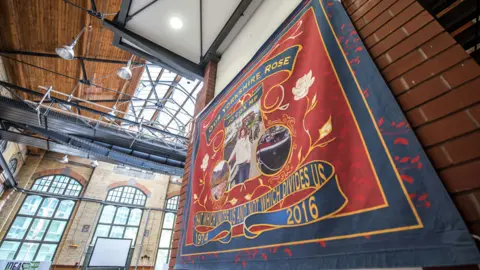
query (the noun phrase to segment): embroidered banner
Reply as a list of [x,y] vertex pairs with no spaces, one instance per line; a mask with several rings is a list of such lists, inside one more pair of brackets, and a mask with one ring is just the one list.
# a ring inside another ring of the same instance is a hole
[[197,118],[194,133],[194,144],[188,188],[176,265],[178,269],[269,269],[286,266],[290,269],[308,269],[431,266],[479,263],[479,253],[463,222],[390,92],[349,20],[339,1],[303,1],[242,71]]

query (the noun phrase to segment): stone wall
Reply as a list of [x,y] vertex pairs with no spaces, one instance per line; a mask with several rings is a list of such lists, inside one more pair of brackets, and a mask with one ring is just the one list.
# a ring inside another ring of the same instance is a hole
[[[119,170],[114,170],[116,165],[102,162],[95,168],[90,165],[91,161],[81,158],[69,157],[69,163],[65,164],[59,162],[63,155],[50,152],[39,155],[28,155],[24,166],[18,173],[17,179],[21,188],[30,189],[34,180],[45,175],[58,174],[68,175],[83,184],[81,197],[90,199],[105,200],[110,189],[125,185],[137,187],[147,195],[146,203],[136,242],[131,265],[135,266],[139,256],[138,265],[144,268],[153,268],[155,262],[163,218],[163,210],[166,199],[179,194],[181,185],[170,183],[170,176],[150,173],[148,179],[127,175]],[[53,268],[65,269],[73,268],[77,265],[82,265],[86,252],[93,236],[102,206],[100,202],[94,201],[79,200],[76,205],[53,260]],[[23,201],[24,193],[14,191],[5,201],[5,207],[0,213],[0,239],[3,238]],[[85,224],[89,227],[87,231],[81,231]],[[143,176],[148,174],[137,174]]]

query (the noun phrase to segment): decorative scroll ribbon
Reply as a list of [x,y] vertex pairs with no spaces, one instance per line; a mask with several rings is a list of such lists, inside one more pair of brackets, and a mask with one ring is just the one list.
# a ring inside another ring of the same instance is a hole
[[229,114],[225,117],[224,126],[227,127],[237,120],[246,111],[251,107],[256,104],[256,103],[260,98],[262,95],[262,86],[260,85],[254,92],[252,96],[238,109],[234,112],[230,114]]
[[224,104],[214,119],[207,128],[206,133],[207,141],[210,141],[210,137],[217,126],[227,113],[243,95],[253,88],[269,76],[281,71],[290,71],[293,69],[296,58],[302,46],[299,45],[295,45],[278,54],[265,62],[255,70],[238,86],[234,93]]
[[[243,228],[245,237],[252,239],[264,232],[280,228],[303,226],[325,219],[342,210],[348,202],[339,185],[333,165],[325,161],[312,161],[299,169],[282,182],[261,196],[249,202],[230,209],[214,212],[199,212],[194,217],[194,245],[200,246],[212,241],[219,241],[227,244],[232,238],[232,227],[243,223]],[[281,208],[286,198],[300,191],[303,197],[291,206]],[[279,205],[280,210],[267,211]]]

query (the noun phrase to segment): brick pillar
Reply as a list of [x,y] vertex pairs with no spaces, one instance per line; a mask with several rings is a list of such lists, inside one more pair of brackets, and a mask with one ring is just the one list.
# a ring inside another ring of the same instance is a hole
[[[175,265],[178,248],[181,232],[182,220],[185,203],[187,189],[187,185],[189,181],[190,167],[191,158],[192,150],[193,145],[190,143],[187,151],[186,164],[182,181],[182,187],[180,193],[180,198],[179,207],[177,212],[176,223],[174,228],[174,232],[171,255],[169,269],[173,269]],[[206,67],[204,76],[203,87],[199,92],[196,98],[195,110],[194,114],[195,116],[213,99],[214,95],[216,78],[217,66],[217,62],[210,62]]]
[[[387,0],[383,1],[373,0],[342,0],[343,4],[352,21],[369,52],[397,100],[437,171],[442,181],[472,233],[480,235],[480,176],[480,82],[480,67],[439,23],[416,0]],[[428,268],[429,270],[438,269],[478,269],[477,266],[466,266],[462,268]]]

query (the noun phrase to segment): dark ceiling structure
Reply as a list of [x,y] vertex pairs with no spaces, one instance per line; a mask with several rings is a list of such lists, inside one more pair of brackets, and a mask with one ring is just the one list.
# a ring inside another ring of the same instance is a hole
[[433,15],[436,19],[475,60],[480,64],[480,48],[478,44],[480,43],[480,27],[478,21],[480,18],[480,0],[419,0],[420,4]]
[[[112,46],[113,34],[104,27],[103,20],[115,15],[121,4],[120,0],[97,1],[89,0],[63,1],[43,0],[34,5],[28,0],[2,1],[0,5],[0,20],[5,30],[0,33],[0,55],[9,81],[0,81],[0,86],[11,94],[0,98],[0,139],[16,142],[56,152],[119,164],[171,175],[182,175],[196,96],[203,84],[199,79],[190,80],[173,71]],[[67,43],[83,26],[86,31],[80,33],[72,48],[75,55],[72,60],[65,60],[55,53],[55,48]],[[132,73],[130,81],[117,77],[117,70],[129,64],[129,59],[133,62],[128,67]]]

